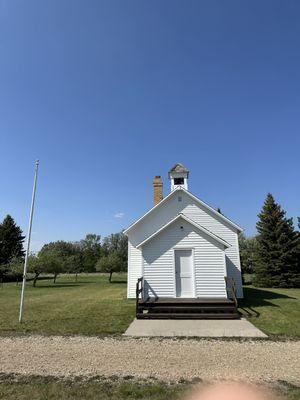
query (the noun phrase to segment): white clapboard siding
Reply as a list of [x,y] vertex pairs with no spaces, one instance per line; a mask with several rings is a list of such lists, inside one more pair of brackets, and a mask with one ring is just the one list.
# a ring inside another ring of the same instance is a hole
[[168,202],[163,205],[163,207],[159,207],[155,209],[149,214],[132,230],[129,233],[130,240],[133,245],[137,245],[147,238],[161,227],[167,223],[171,220],[177,215],[181,212],[185,202],[178,202],[178,196],[173,196],[169,198]]
[[130,240],[128,240],[128,274],[127,297],[130,298],[135,298],[136,294],[136,285],[138,278],[142,277],[142,255],[141,250],[140,250],[136,248],[131,244]]
[[[231,245],[225,252],[226,256],[227,275],[234,278],[237,285],[238,293],[238,297],[243,297],[240,267],[240,260],[238,242],[238,231],[216,214],[211,211],[197,202],[186,193],[182,191],[178,191],[165,202],[162,207],[158,207],[151,212],[139,223],[130,231],[128,232],[128,236],[133,248],[175,217],[179,213],[183,213],[188,217],[212,232],[227,242]],[[136,279],[134,283],[135,276],[139,277],[143,267],[139,264],[137,255],[141,253],[131,252],[128,267],[129,271],[128,286],[128,292],[131,298],[135,296],[135,288],[133,293],[132,288],[135,287]],[[153,246],[153,240],[146,245]],[[213,270],[213,262],[206,265],[211,265]],[[131,270],[136,268],[136,272]],[[134,260],[131,259],[133,256]]]
[[[143,268],[146,287],[150,296],[167,297],[175,297],[174,260],[174,247],[178,248],[182,247],[194,249],[195,286],[196,290],[195,297],[218,297],[222,298],[226,297],[226,293],[224,277],[225,266],[224,263],[224,250],[217,242],[199,231],[186,221],[180,220],[173,223],[154,238],[143,246],[142,250],[143,260]],[[183,225],[183,229],[179,228]]]
[[227,224],[223,220],[218,218],[194,202],[192,201],[188,202],[182,212],[190,218],[199,224],[203,226],[222,238],[224,240],[228,242],[231,246],[225,250],[227,270],[227,276],[234,279],[236,283],[238,292],[238,297],[243,297],[241,276],[240,269],[240,260],[238,242],[238,235],[236,231]]

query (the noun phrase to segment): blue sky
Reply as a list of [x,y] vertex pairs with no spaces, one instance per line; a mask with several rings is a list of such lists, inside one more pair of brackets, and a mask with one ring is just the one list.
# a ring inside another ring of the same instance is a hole
[[174,163],[182,161],[190,170],[189,189],[213,207],[220,207],[225,214],[245,228],[247,234],[254,234],[257,216],[267,192],[271,191],[291,217],[299,216],[300,74],[300,3],[296,1],[246,1],[107,0],[0,0],[0,177],[1,187],[0,220],[9,212],[26,232],[32,186],[34,159],[41,159],[33,234],[33,249],[37,250],[45,242],[61,239],[78,240],[90,232],[104,235],[121,230],[152,206],[152,178],[158,174],[163,176],[166,194],[170,191],[167,172]]

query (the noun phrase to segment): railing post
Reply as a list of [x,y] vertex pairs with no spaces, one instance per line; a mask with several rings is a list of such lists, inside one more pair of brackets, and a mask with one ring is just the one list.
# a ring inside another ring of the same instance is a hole
[[[238,303],[236,295],[236,284],[234,279],[232,278],[228,279],[230,278],[224,276],[225,281],[226,285],[227,296],[228,294],[228,290],[230,290],[231,294],[231,296],[234,302],[236,307],[238,307]],[[228,287],[228,285],[230,282],[230,287]]]
[[142,294],[141,298],[143,298],[143,278],[138,278],[136,285],[136,315],[138,314],[139,308],[139,296],[140,292]]
[[139,293],[139,280],[138,278],[136,285],[136,316],[138,312]]

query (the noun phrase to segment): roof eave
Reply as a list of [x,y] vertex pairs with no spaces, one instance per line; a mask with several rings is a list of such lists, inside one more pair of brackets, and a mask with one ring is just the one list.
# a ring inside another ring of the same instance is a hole
[[137,245],[136,248],[140,248],[145,244],[150,241],[161,232],[176,221],[177,220],[181,218],[202,232],[218,242],[220,244],[227,248],[231,247],[231,245],[227,242],[205,228],[198,224],[182,213],[180,213],[170,221],[164,225],[152,234]]
[[183,189],[181,186],[176,188],[172,191],[157,204],[150,209],[142,216],[134,222],[127,228],[122,232],[127,235],[128,232],[136,225],[140,222],[149,214],[154,210],[160,206],[161,206],[161,204],[165,203],[168,198],[176,191],[184,190]]
[[237,229],[238,231],[243,232],[244,230],[245,229],[236,224],[227,217],[220,213],[212,207],[210,206],[202,200],[197,197],[190,192],[184,188],[182,186],[182,190],[185,192],[198,202],[206,207],[211,211],[217,216],[218,216],[229,224]]
[[233,227],[239,232],[243,232],[244,230],[243,228],[233,222],[228,218],[221,214],[216,210],[203,201],[198,198],[190,192],[183,187],[182,186],[178,186],[173,190],[164,198],[157,204],[145,213],[144,215],[134,222],[127,228],[122,232],[127,235],[128,232],[135,226],[140,222],[149,214],[154,210],[159,207],[166,202],[168,198],[169,198],[177,191],[182,191],[186,193],[193,198],[193,199],[209,209],[209,210],[217,216],[218,216],[226,222]]

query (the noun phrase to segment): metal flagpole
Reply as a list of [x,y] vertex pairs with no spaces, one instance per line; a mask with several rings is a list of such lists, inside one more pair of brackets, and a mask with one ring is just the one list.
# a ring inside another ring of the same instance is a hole
[[38,170],[39,165],[39,161],[38,159],[35,163],[35,168],[34,181],[33,188],[31,205],[29,221],[29,225],[27,239],[27,247],[26,251],[24,267],[23,274],[23,278],[21,296],[19,315],[19,323],[23,322],[22,321],[24,304],[24,299],[26,283],[26,279],[28,260],[29,255],[30,251],[30,247],[31,233],[33,216],[35,200],[36,189]]

